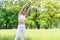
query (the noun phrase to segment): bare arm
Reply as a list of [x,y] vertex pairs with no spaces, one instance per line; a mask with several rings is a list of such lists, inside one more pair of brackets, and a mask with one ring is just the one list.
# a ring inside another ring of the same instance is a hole
[[19,13],[21,13],[21,12],[26,6],[27,5],[30,3],[26,3],[22,8]]
[[31,7],[29,7],[27,11],[28,14],[31,9]]
[[32,3],[30,1],[30,6],[27,10],[27,12],[28,14],[31,9],[31,7]]
[[[27,3],[23,6],[18,15],[21,16],[19,14],[23,11],[26,6],[29,5],[31,6],[31,2],[30,2],[28,3]],[[28,14],[31,8],[29,7],[26,12],[26,16],[27,16],[27,12]]]

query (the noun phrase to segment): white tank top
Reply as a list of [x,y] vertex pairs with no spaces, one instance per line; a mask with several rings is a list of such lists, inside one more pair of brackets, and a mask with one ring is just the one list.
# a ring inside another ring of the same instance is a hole
[[18,21],[23,22],[25,21],[25,16],[24,15],[20,15],[22,16],[18,17]]

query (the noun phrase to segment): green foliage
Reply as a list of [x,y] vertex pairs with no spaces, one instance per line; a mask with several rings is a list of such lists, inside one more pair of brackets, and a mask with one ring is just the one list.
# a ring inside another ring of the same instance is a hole
[[[15,2],[15,3],[14,5],[14,1],[9,1],[8,3],[8,0],[3,0],[3,1],[0,5],[0,10],[1,8],[0,13],[0,28],[7,28],[11,29],[12,28],[16,28],[18,23],[17,19],[18,21],[18,14],[24,4],[28,2],[33,2],[33,4],[31,5],[38,7],[37,9],[33,8],[29,13],[27,18],[26,19],[26,26],[30,28],[39,28],[37,29],[42,28],[47,28],[45,29],[50,28],[56,28],[54,27],[59,28],[60,22],[59,23],[60,19],[60,3],[59,5],[60,1],[60,0],[53,0],[55,1],[51,0],[37,0],[39,1],[35,0],[19,0]],[[3,8],[2,5],[4,4],[6,4]],[[57,22],[57,20],[58,20],[58,21]]]

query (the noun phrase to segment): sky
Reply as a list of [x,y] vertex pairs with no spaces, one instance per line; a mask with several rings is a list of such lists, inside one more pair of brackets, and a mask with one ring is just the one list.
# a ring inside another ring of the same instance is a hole
[[1,3],[2,0],[0,0]]

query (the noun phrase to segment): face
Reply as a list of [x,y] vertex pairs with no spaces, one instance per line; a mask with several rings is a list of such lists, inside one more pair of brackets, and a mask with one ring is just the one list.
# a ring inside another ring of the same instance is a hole
[[22,15],[25,15],[26,13],[26,11],[24,9],[22,12]]

